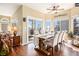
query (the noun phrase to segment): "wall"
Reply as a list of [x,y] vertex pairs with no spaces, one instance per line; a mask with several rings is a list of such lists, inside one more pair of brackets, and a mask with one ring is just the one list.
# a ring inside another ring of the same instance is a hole
[[38,18],[40,18],[44,19],[45,15],[40,12],[37,11],[25,5],[23,5],[23,17],[30,16]]
[[22,24],[23,17],[22,8],[22,4],[15,12],[12,16],[12,19],[10,20],[18,20],[17,26],[18,32],[18,36],[19,34],[22,40],[22,42],[23,44],[23,39],[22,39],[23,31],[22,33],[23,27],[22,29],[23,23]]
[[15,12],[12,17],[12,20],[16,20],[14,19],[18,20],[18,31],[21,36],[22,34],[22,21],[23,17],[22,10],[22,4]]
[[9,16],[0,15],[0,20],[2,18],[6,18],[10,20],[11,17]]
[[75,7],[71,9],[71,16],[79,15],[79,7]]

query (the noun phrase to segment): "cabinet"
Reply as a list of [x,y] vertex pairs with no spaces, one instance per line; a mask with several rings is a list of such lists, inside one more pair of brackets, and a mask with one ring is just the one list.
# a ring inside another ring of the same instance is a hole
[[13,39],[13,46],[20,46],[21,42],[20,36],[14,36]]

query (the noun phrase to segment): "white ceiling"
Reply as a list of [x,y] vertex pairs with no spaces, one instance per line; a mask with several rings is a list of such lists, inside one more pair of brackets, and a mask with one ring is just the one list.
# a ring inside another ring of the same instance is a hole
[[12,15],[20,5],[21,4],[16,3],[18,4],[14,3],[0,3],[0,15],[11,16],[12,16]]
[[[12,15],[21,4],[22,6],[22,3],[0,3],[0,15],[11,16],[12,16]],[[49,11],[45,10],[52,5],[52,3],[48,4],[50,3],[26,3],[23,5],[25,5],[31,8],[46,14],[48,14]],[[61,6],[60,7],[60,8],[64,8],[65,10],[73,7],[74,5],[74,3],[58,3],[60,4],[56,3]],[[53,13],[53,12],[52,11],[52,13]]]
[[[26,3],[28,4],[24,4],[32,8],[33,9],[37,10],[43,13],[48,14],[49,10],[45,10],[50,7],[51,7],[52,4],[55,4],[60,5],[59,9],[65,8],[63,9],[65,10],[69,9],[73,7],[74,7],[74,3]],[[51,14],[53,13],[52,11]],[[58,12],[59,12],[59,11],[58,10]]]

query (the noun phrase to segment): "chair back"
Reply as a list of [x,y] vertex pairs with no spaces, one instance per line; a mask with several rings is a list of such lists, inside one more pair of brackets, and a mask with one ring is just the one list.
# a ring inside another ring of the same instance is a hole
[[60,34],[60,35],[58,39],[58,43],[61,43],[64,35],[64,31],[63,30]]
[[67,37],[67,31],[64,31],[63,37],[61,41],[63,42]]
[[53,47],[57,45],[58,44],[58,40],[61,32],[57,32],[57,33],[54,38],[53,43]]

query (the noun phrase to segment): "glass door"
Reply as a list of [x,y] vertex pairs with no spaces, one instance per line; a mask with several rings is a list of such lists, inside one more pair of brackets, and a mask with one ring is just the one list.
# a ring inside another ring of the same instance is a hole
[[34,37],[34,23],[33,19],[28,19],[28,41],[31,42],[33,41]]

